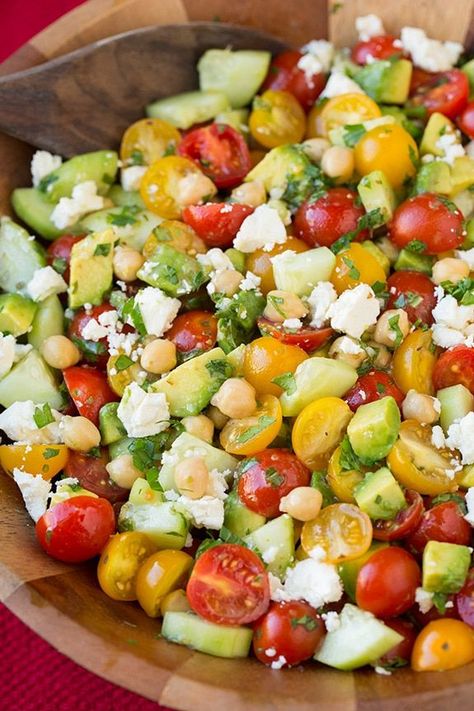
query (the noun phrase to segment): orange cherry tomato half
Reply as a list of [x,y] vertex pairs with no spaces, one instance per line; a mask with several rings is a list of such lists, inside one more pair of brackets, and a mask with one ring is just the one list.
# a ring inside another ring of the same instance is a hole
[[12,475],[13,469],[18,468],[35,475],[41,475],[42,478],[48,481],[58,474],[65,466],[68,460],[69,450],[65,445],[22,445],[17,444],[13,445],[0,445],[0,465],[5,472]]
[[307,466],[313,469],[325,469],[332,454],[341,441],[352,417],[352,412],[348,405],[342,399],[335,397],[325,397],[312,402],[303,409],[297,417],[292,430],[292,446],[299,459]]
[[169,152],[174,152],[180,140],[180,133],[172,124],[157,118],[145,118],[137,121],[129,126],[123,136],[120,149],[120,157],[125,165],[149,165]]

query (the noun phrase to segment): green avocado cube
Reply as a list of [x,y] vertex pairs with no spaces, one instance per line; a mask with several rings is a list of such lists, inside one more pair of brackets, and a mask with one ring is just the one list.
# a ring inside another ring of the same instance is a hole
[[420,145],[420,155],[431,154],[438,156],[443,156],[444,150],[437,145],[439,138],[447,132],[452,134],[455,130],[455,126],[447,117],[440,113],[434,112],[430,117],[426,125]]
[[354,79],[370,97],[379,103],[396,104],[403,104],[408,98],[413,66],[409,60],[401,59],[396,61],[384,60],[376,61],[366,65],[356,73]]
[[118,441],[127,435],[125,429],[117,414],[118,406],[118,402],[111,402],[102,406],[99,412],[99,427],[101,435],[101,441],[103,445],[108,445]]
[[452,190],[451,168],[445,161],[433,161],[421,165],[416,177],[414,189],[417,194],[428,192],[432,192],[439,193],[446,196],[451,194]]
[[350,443],[355,453],[364,464],[370,465],[386,457],[391,449],[397,438],[401,423],[400,412],[395,400],[390,396],[386,396],[377,401],[360,406],[348,426],[347,432]]
[[71,252],[70,269],[70,283],[68,291],[69,306],[74,309],[89,303],[96,305],[102,304],[104,294],[111,288],[113,277],[113,251],[116,238],[112,229],[108,229],[102,232],[91,234],[74,245]]
[[32,324],[38,306],[32,300],[18,294],[5,294],[0,297],[0,331],[5,334],[11,334],[16,337],[27,333]]
[[208,274],[196,259],[165,244],[159,244],[138,272],[137,277],[153,287],[158,287],[170,296],[174,297],[194,292],[208,280]]
[[397,203],[395,193],[384,172],[380,170],[375,170],[363,177],[359,183],[357,189],[364,208],[368,212],[379,209],[383,216],[383,225],[392,218]]
[[428,255],[418,254],[407,249],[402,249],[399,254],[394,266],[395,271],[415,271],[426,274],[431,275],[434,258]]
[[455,544],[430,540],[424,549],[422,569],[423,573],[422,587],[429,592],[438,592],[447,594],[459,592],[465,582],[471,561],[471,551],[469,547]]
[[375,472],[368,473],[362,482],[357,485],[354,492],[355,499],[360,509],[366,513],[374,520],[381,519],[389,520],[394,518],[400,510],[406,507],[406,502],[404,494],[400,486],[387,467],[383,467]]

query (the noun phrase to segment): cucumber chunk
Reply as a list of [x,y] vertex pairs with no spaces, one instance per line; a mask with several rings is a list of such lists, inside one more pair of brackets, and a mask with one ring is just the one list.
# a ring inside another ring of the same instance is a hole
[[159,477],[160,483],[164,490],[176,489],[174,477],[174,471],[177,464],[186,458],[189,452],[193,452],[193,455],[202,457],[209,471],[216,469],[221,472],[228,470],[233,471],[237,465],[237,461],[233,456],[186,432],[182,432],[173,443],[170,450],[163,454],[162,462],[162,466]]
[[137,531],[145,533],[155,544],[160,549],[182,549],[186,541],[189,528],[187,520],[184,515],[177,511],[171,502],[152,504],[135,504],[128,502],[121,507],[118,522],[118,531]]
[[158,100],[147,106],[146,111],[148,117],[163,119],[180,129],[188,129],[193,125],[211,120],[221,113],[229,110],[231,106],[225,93],[216,91],[194,91],[180,94]]
[[125,206],[136,206],[141,209],[145,209],[145,205],[138,191],[126,191],[119,185],[113,185],[108,192],[108,196],[116,206],[122,207]]
[[356,381],[358,376],[356,370],[344,362],[322,357],[312,357],[299,364],[295,372],[296,388],[291,395],[285,392],[280,397],[283,416],[297,416],[305,406],[322,397],[341,397]]
[[13,207],[18,217],[37,233],[46,239],[53,240],[60,236],[62,231],[55,227],[50,218],[55,206],[50,202],[46,198],[42,192],[35,188],[18,188],[13,191],[11,199]]
[[246,50],[233,51],[229,49],[209,49],[203,54],[198,63],[199,81],[201,90],[207,91],[211,90],[224,92],[233,108],[240,108],[249,103],[260,87],[268,71],[271,59],[271,53],[266,51]]
[[186,612],[165,612],[161,632],[162,636],[169,641],[215,656],[229,658],[240,658],[248,656],[250,649],[253,634],[251,628],[220,625],[209,622],[192,613]]
[[267,566],[267,570],[277,575],[281,576],[292,562],[294,558],[295,547],[294,544],[294,530],[293,519],[285,513],[267,523],[246,536],[243,540],[248,544],[250,548],[254,548],[262,557]]
[[49,403],[51,407],[58,409],[62,407],[64,403],[63,398],[60,392],[52,371],[37,351],[33,349],[21,360],[11,370],[0,382],[0,405],[7,408],[15,402],[31,400],[37,404]]
[[461,419],[470,412],[474,410],[474,397],[470,391],[462,384],[459,384],[441,389],[435,394],[441,404],[440,423],[444,431],[447,432],[451,424],[457,419]]
[[277,289],[291,292],[300,296],[308,296],[319,281],[328,281],[336,263],[336,256],[326,247],[321,247],[296,254],[290,250],[279,255],[272,261],[274,278]]
[[62,335],[64,332],[64,312],[59,298],[54,294],[39,303],[33,321],[31,330],[28,334],[28,342],[39,350],[43,342],[49,337],[55,335]]
[[163,219],[157,215],[145,209],[141,209],[133,205],[110,208],[95,212],[83,218],[80,224],[82,228],[89,232],[102,232],[116,226],[116,238],[122,243],[141,251],[147,239],[156,227],[160,225]]
[[26,293],[26,287],[36,270],[46,265],[44,253],[41,247],[33,240],[24,229],[5,216],[0,219],[0,288],[7,292]]
[[107,150],[101,150],[75,156],[63,164],[40,181],[39,189],[51,203],[57,203],[61,197],[70,197],[75,186],[86,181],[91,180],[96,183],[98,194],[105,195],[109,190],[111,185],[115,180],[118,168],[118,155],[115,151]]
[[151,488],[150,485],[146,479],[139,477],[133,484],[129,496],[129,502],[136,505],[153,504],[158,504],[165,501],[164,497],[162,493]]

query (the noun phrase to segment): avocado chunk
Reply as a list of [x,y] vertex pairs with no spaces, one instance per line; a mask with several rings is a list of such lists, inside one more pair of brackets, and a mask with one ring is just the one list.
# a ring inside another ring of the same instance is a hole
[[434,258],[430,256],[416,253],[404,248],[400,252],[394,265],[394,269],[397,271],[414,271],[426,274],[431,276]]
[[208,280],[208,274],[196,259],[166,244],[158,244],[151,255],[137,273],[137,277],[150,285],[161,289],[167,294],[174,297],[195,291]]
[[470,412],[474,410],[474,396],[463,384],[458,384],[438,390],[436,396],[439,400],[441,404],[440,423],[446,433],[450,426],[456,419],[461,419]]
[[184,547],[189,529],[188,521],[182,513],[176,510],[171,502],[165,502],[154,505],[150,504],[134,504],[128,501],[121,508],[118,520],[118,528],[119,532],[128,531],[136,531],[144,533],[151,539],[158,549],[175,549],[179,550]]
[[266,523],[266,518],[248,508],[244,505],[239,496],[237,490],[232,490],[226,498],[224,505],[224,526],[233,533],[241,538],[260,528]]
[[181,129],[185,130],[196,124],[207,122],[211,120],[221,112],[228,111],[231,107],[226,94],[221,91],[192,91],[175,95],[158,100],[148,105],[146,111],[147,116],[164,120]]
[[455,133],[455,126],[447,117],[440,113],[434,112],[429,118],[424,131],[420,145],[420,155],[432,154],[436,156],[443,156],[443,151],[437,144],[439,138],[447,132],[450,133]]
[[273,273],[277,289],[292,292],[299,296],[308,296],[319,281],[328,281],[336,263],[336,257],[328,247],[320,247],[301,253],[295,253],[290,250],[279,255],[273,262]]
[[251,548],[255,549],[257,553],[261,555],[269,572],[281,576],[294,559],[295,546],[294,541],[294,527],[293,520],[288,514],[284,514],[268,522],[248,535],[244,537],[244,542]]
[[354,79],[370,97],[378,103],[395,104],[403,104],[408,98],[413,66],[409,60],[404,59],[400,59],[396,61],[385,60],[375,61],[366,65],[356,73]]
[[440,542],[431,540],[427,544],[423,552],[422,575],[422,587],[429,592],[438,592],[447,594],[459,592],[465,582],[470,565],[471,553],[469,547],[457,544]]
[[59,480],[56,486],[56,491],[51,495],[50,506],[51,507],[67,499],[79,496],[86,496],[92,498],[99,498],[96,494],[84,488],[78,484],[66,484]]
[[375,170],[363,177],[359,183],[357,189],[364,208],[368,212],[379,209],[383,217],[382,225],[386,223],[392,218],[396,205],[396,197],[394,192],[383,171]]
[[45,266],[46,261],[43,249],[37,243],[24,229],[7,217],[1,217],[0,222],[0,289],[6,292],[13,292],[26,294],[26,287],[36,270]]
[[69,307],[75,309],[87,303],[98,305],[102,303],[104,294],[111,288],[113,277],[113,268],[112,264],[114,245],[116,238],[111,228],[103,232],[91,234],[74,245],[71,252],[70,269],[70,283],[68,291]]
[[33,349],[13,367],[11,371],[0,381],[0,405],[7,408],[15,402],[31,400],[39,404],[48,403],[53,408],[58,409],[62,407],[64,402],[52,371],[37,351]]
[[159,491],[152,489],[150,485],[146,479],[139,477],[134,482],[130,491],[129,498],[129,503],[136,505],[143,505],[148,504],[153,505],[161,503],[165,501],[164,495]]
[[354,603],[356,600],[356,587],[358,574],[362,567],[374,553],[388,546],[388,544],[384,542],[374,541],[367,552],[361,556],[355,559],[345,561],[338,566],[338,571],[342,581],[344,590],[345,592]]
[[366,474],[365,478],[355,487],[354,494],[355,499],[360,509],[366,513],[373,520],[381,519],[389,520],[395,518],[398,512],[406,507],[406,502],[404,494],[400,486],[387,467],[383,467],[375,472]]
[[234,109],[236,110],[226,111],[219,114],[215,117],[215,122],[218,123],[230,126],[244,135],[244,138],[248,133],[249,109]]
[[387,396],[377,401],[366,404],[358,408],[348,426],[347,432],[350,443],[355,453],[364,464],[370,465],[386,457],[398,437],[401,421],[399,409],[393,397]]
[[103,405],[99,412],[99,427],[101,435],[101,440],[103,445],[108,445],[121,439],[127,434],[117,414],[119,403],[113,402]]
[[230,248],[226,250],[225,249],[225,253],[232,263],[234,267],[234,269],[242,273],[245,273],[246,262],[246,258],[244,253],[234,248]]
[[341,361],[323,357],[311,357],[298,365],[294,374],[297,388],[290,394],[285,391],[280,397],[283,415],[289,417],[298,415],[305,406],[322,397],[342,397],[357,380],[357,372],[353,367]]
[[161,636],[170,642],[186,646],[194,650],[218,657],[229,658],[240,658],[247,657],[250,651],[253,633],[252,629],[248,627],[228,626],[207,621],[192,612],[177,612],[167,611],[164,616],[161,632]]
[[416,176],[414,190],[418,194],[429,192],[438,193],[444,195],[450,195],[452,190],[451,170],[449,165],[443,161],[433,161],[429,163],[422,164]]
[[129,454],[129,446],[133,443],[134,439],[128,437],[124,437],[111,443],[110,443],[108,448],[110,460],[114,459],[123,454]]
[[60,301],[57,295],[53,294],[37,304],[38,307],[35,313],[31,329],[28,333],[28,342],[38,350],[46,339],[54,335],[62,335],[64,332],[64,312]]
[[145,205],[138,191],[127,191],[122,188],[121,185],[112,185],[107,195],[117,207],[132,206],[136,207],[141,210],[145,210]]
[[58,168],[43,178],[40,182],[38,188],[51,203],[57,203],[61,197],[70,197],[75,186],[86,181],[94,181],[97,186],[97,192],[101,195],[105,195],[115,180],[118,168],[118,155],[115,151],[107,150],[102,150],[75,156],[64,163]]
[[42,192],[35,188],[18,188],[13,191],[11,199],[13,207],[18,217],[37,233],[46,239],[53,240],[60,236],[62,231],[55,227],[50,218],[55,206],[50,202],[46,198]]
[[468,156],[462,156],[455,159],[451,169],[451,174],[452,186],[451,197],[462,191],[470,188],[474,183],[474,161]]
[[247,105],[256,93],[266,76],[271,60],[271,55],[269,51],[247,50],[240,50],[234,51],[228,49],[209,49],[201,57],[197,65],[200,89],[204,91],[216,91],[223,92],[227,97],[232,108],[237,109]]
[[30,328],[37,310],[37,304],[31,300],[19,294],[5,294],[0,296],[0,331],[4,334],[11,334],[16,337],[27,333]]
[[155,228],[159,226],[164,219],[148,210],[142,209],[136,205],[130,204],[98,211],[88,215],[81,220],[80,227],[87,232],[104,232],[112,227],[116,229],[116,238],[120,242],[140,251],[142,250],[146,241]]

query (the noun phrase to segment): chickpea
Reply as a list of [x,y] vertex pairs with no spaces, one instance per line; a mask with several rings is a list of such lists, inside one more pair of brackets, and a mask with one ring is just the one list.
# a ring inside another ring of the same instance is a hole
[[188,416],[183,418],[181,422],[187,432],[207,442],[211,443],[213,439],[214,429],[214,424],[212,420],[204,415],[203,414],[195,416]]
[[367,352],[369,356],[372,360],[374,367],[382,369],[387,367],[391,360],[392,355],[387,347],[374,341],[369,341],[367,344]]
[[433,265],[432,276],[433,282],[439,285],[444,281],[450,281],[455,283],[469,276],[470,271],[469,266],[463,259],[445,258],[438,261]]
[[441,407],[438,399],[429,395],[418,393],[416,390],[412,389],[408,391],[402,405],[402,411],[405,419],[414,419],[423,424],[432,424],[438,421]]
[[346,363],[357,369],[367,358],[367,354],[355,339],[347,336],[342,336],[335,339],[328,351],[329,356]]
[[285,512],[299,521],[308,521],[317,517],[322,505],[322,495],[320,491],[312,487],[305,486],[295,488],[287,495],[280,500],[280,511]]
[[355,163],[353,150],[349,148],[341,146],[331,146],[323,154],[321,162],[321,167],[324,173],[330,177],[345,181],[350,179],[354,171]]
[[302,145],[304,151],[310,160],[316,163],[320,162],[322,158],[324,153],[330,148],[331,144],[327,139],[323,138],[312,138],[304,141]]
[[63,436],[64,444],[71,449],[82,452],[86,452],[95,447],[99,446],[101,439],[100,430],[88,419],[81,416],[74,417],[68,416],[64,416],[61,422],[60,427]]
[[210,405],[207,409],[207,415],[214,425],[217,430],[222,430],[225,425],[229,419],[229,418],[220,411],[216,406]]
[[54,335],[45,339],[41,347],[41,352],[43,357],[47,364],[54,368],[62,370],[72,366],[78,363],[81,357],[80,351],[70,339],[62,335]]
[[277,323],[282,323],[288,319],[305,317],[308,312],[308,309],[301,299],[293,293],[280,290],[273,290],[267,293],[267,303],[263,315],[268,319]]
[[213,287],[213,291],[224,294],[229,297],[238,292],[240,284],[243,278],[241,273],[232,269],[225,269],[223,270],[218,270],[211,279],[211,284]]
[[252,385],[242,378],[228,378],[221,386],[211,399],[211,404],[219,408],[221,412],[231,418],[239,419],[250,416],[255,412],[257,406],[256,399],[256,392]]
[[145,261],[144,256],[138,251],[126,245],[115,247],[113,258],[113,268],[115,276],[120,280],[126,282],[130,282],[136,279],[138,270],[141,268]]
[[163,615],[167,612],[187,612],[192,610],[184,589],[178,589],[170,592],[163,598],[160,605],[161,615]]
[[266,202],[266,192],[263,184],[259,181],[249,181],[251,182],[243,183],[232,190],[231,197],[235,202],[245,204],[256,207]]
[[212,180],[199,171],[198,173],[191,172],[180,179],[178,183],[176,200],[181,206],[193,205],[197,204],[207,196],[212,196],[216,194],[217,190]]
[[148,372],[155,374],[161,374],[166,373],[173,369],[177,364],[176,347],[174,343],[166,339],[155,339],[144,347],[140,360],[141,367]]
[[143,476],[142,472],[135,467],[133,463],[133,457],[129,454],[122,454],[109,462],[106,466],[106,469],[111,479],[119,486],[126,489],[131,489],[135,480]]
[[180,462],[175,469],[175,483],[180,493],[185,496],[192,499],[198,499],[205,495],[209,482],[209,473],[204,460],[199,457],[188,457]]
[[378,343],[393,348],[399,345],[403,339],[407,336],[410,330],[410,323],[407,315],[405,311],[401,309],[389,309],[381,315],[377,322],[374,333],[374,340]]

